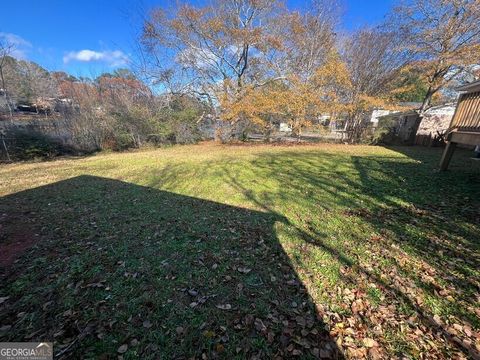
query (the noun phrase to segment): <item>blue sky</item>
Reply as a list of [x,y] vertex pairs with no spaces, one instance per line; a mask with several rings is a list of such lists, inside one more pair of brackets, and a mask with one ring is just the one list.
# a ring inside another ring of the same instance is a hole
[[[138,32],[141,25],[140,18],[141,11],[156,5],[166,5],[172,2],[165,0],[143,0],[142,2],[130,0],[16,0],[4,2],[1,7],[4,15],[0,24],[0,36],[6,38],[17,45],[16,56],[32,60],[51,70],[62,70],[77,76],[95,76],[125,65],[131,55],[136,32]],[[343,25],[347,31],[363,25],[379,23],[392,5],[394,0],[344,0],[345,12]],[[287,5],[292,8],[302,9],[305,2],[301,0],[288,0]],[[202,0],[191,0],[196,3]]]

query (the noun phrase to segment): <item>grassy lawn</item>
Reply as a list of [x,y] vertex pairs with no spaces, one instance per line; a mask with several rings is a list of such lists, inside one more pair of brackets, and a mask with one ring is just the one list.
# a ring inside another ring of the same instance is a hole
[[52,341],[59,358],[117,358],[118,354],[125,359],[218,358],[390,358],[475,358],[480,354],[480,163],[469,159],[471,152],[457,151],[447,173],[436,172],[441,150],[416,147],[392,148],[332,145],[304,146],[227,146],[204,144],[156,150],[0,166],[0,341]]

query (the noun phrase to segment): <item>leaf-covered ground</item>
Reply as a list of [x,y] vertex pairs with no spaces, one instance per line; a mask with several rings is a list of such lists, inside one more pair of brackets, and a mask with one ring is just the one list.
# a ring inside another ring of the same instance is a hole
[[57,358],[163,358],[243,359],[248,358],[479,358],[480,348],[480,162],[469,159],[471,152],[457,151],[448,173],[436,172],[441,150],[416,147],[387,149],[379,147],[330,145],[306,146],[227,146],[203,144],[156,150],[0,166],[0,341],[53,341]]

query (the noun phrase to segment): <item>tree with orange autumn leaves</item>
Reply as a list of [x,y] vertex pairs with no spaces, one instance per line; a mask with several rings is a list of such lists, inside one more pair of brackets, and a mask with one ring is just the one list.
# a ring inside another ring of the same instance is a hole
[[332,91],[334,87],[347,80],[344,73],[338,71],[343,66],[335,47],[334,25],[337,19],[333,2],[318,1],[312,2],[312,10],[305,13],[289,12],[279,1],[267,0],[231,0],[217,2],[210,6],[196,8],[186,4],[182,5],[170,14],[163,9],[155,9],[144,26],[143,42],[149,53],[157,55],[162,51],[171,51],[175,60],[168,65],[155,61],[155,67],[161,80],[173,91],[186,90],[206,98],[222,119],[232,122],[246,120],[267,129],[272,118],[284,118],[297,131],[313,117],[321,112],[333,112],[338,106],[338,91]]
[[281,120],[290,125],[294,134],[299,134],[302,128],[308,125],[322,114],[328,114],[334,116],[345,112],[348,107],[340,97],[340,90],[350,86],[347,69],[337,56],[332,55],[324,64],[315,70],[307,82],[294,74],[288,74],[282,82],[272,82],[262,86],[248,86],[244,88],[242,96],[235,99],[227,98],[221,99],[224,120],[234,121],[243,117],[248,119],[265,130],[271,130],[272,120]]
[[466,73],[474,71],[480,64],[480,0],[409,0],[401,3],[394,10],[390,22],[393,26],[397,27],[400,34],[405,40],[405,47],[414,55],[413,60],[409,66],[419,72],[423,81],[426,85],[426,90],[422,100],[422,105],[418,111],[420,116],[416,124],[417,130],[424,113],[431,107],[433,99],[440,96],[441,91]]
[[359,141],[366,116],[373,108],[397,108],[399,95],[412,90],[411,83],[401,81],[405,74],[419,74],[418,79],[425,85],[424,104],[419,111],[420,117],[444,85],[478,60],[480,26],[478,0],[406,0],[395,11],[396,19],[383,26],[359,30],[347,36],[337,36],[336,27],[339,19],[338,6],[333,2],[319,0],[310,2],[309,10],[302,13],[288,10],[281,2],[274,0],[218,0],[203,8],[181,3],[169,10],[154,9],[144,25],[142,40],[149,62],[148,69],[164,90],[176,93],[188,92],[206,100],[219,118],[233,123],[245,121],[268,132],[274,122],[288,122],[295,133],[323,114],[334,118],[338,115],[347,120],[346,129],[351,141]]

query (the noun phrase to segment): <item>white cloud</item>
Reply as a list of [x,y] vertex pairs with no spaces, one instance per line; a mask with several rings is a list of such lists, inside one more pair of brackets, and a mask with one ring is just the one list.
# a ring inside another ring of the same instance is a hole
[[31,43],[19,36],[15,34],[10,33],[0,32],[0,42],[4,43],[7,46],[11,46],[11,51],[9,55],[18,59],[26,59],[26,54],[31,47],[32,47]]
[[128,61],[128,56],[120,50],[110,51],[95,51],[87,49],[77,51],[72,51],[66,54],[63,58],[64,63],[68,63],[72,61],[87,62],[101,61],[106,63],[113,67],[126,65]]

